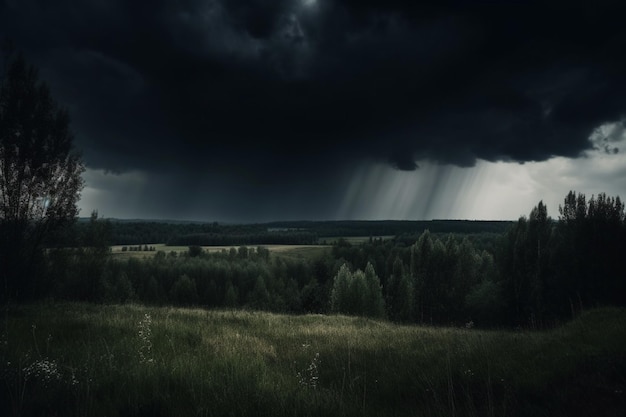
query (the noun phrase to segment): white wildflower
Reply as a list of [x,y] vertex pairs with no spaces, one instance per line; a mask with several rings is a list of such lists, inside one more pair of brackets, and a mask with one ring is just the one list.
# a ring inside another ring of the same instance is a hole
[[24,378],[27,380],[36,380],[43,383],[44,385],[48,385],[49,383],[61,380],[61,374],[59,371],[58,365],[56,361],[52,360],[42,359],[34,362],[23,369]]
[[300,385],[316,389],[318,385],[319,379],[319,367],[320,363],[319,354],[317,352],[311,362],[306,369],[301,372],[298,372],[297,375]]
[[152,355],[151,326],[152,321],[150,314],[145,313],[143,319],[139,323],[138,327],[139,327],[138,335],[140,343],[140,346],[138,351],[139,355],[140,363],[152,363],[153,361]]

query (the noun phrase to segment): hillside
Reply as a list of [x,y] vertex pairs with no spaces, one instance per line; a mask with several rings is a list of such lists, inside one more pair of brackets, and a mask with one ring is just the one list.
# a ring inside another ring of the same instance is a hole
[[0,352],[0,373],[4,382],[0,390],[0,415],[180,416],[209,415],[348,415],[497,416],[574,415],[617,416],[626,406],[626,326],[626,309],[606,309],[587,312],[573,322],[546,332],[506,331],[405,326],[344,316],[292,316],[258,312],[92,305],[80,304],[13,306],[5,315]]

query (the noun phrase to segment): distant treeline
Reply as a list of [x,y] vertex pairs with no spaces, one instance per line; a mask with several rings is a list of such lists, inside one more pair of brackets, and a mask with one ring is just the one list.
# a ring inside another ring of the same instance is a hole
[[265,225],[270,228],[278,228],[308,230],[314,232],[321,237],[327,237],[340,236],[344,237],[363,236],[391,236],[410,235],[417,236],[426,230],[436,234],[451,234],[504,233],[513,222],[507,221],[483,221],[459,220],[402,221],[380,220],[382,221],[310,221],[276,222]]
[[167,241],[167,245],[178,246],[221,246],[244,245],[272,244],[295,245],[309,245],[318,243],[318,237],[315,233],[292,231],[259,231],[255,233],[232,234],[228,233],[204,233],[190,234],[177,236]]
[[[313,244],[328,237],[381,236],[397,236],[407,244],[413,243],[423,231],[428,230],[434,234],[483,234],[487,233],[498,234],[504,233],[513,222],[501,221],[473,221],[451,220],[415,221],[314,221],[276,222],[260,224],[177,223],[109,220],[111,245],[132,245],[158,243],[166,243],[170,245],[218,245],[295,244]],[[55,247],[78,246],[81,236],[89,226],[88,221],[79,221],[69,230],[65,230],[48,239],[47,245]]]

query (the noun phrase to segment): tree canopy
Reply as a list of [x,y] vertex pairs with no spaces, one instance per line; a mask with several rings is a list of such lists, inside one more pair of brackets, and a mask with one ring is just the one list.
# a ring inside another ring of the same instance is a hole
[[4,284],[5,296],[23,298],[37,289],[33,281],[34,274],[32,270],[43,238],[54,229],[75,218],[78,212],[76,204],[83,186],[82,174],[84,167],[79,154],[73,147],[73,136],[69,127],[70,121],[68,112],[58,106],[51,96],[48,86],[39,80],[37,70],[26,62],[21,54],[4,53],[4,69],[0,75],[0,231],[0,263]]

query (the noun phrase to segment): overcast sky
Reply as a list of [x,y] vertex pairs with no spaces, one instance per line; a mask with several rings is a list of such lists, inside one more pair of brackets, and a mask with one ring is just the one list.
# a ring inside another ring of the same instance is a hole
[[214,221],[260,221],[298,219],[518,219],[543,199],[553,218],[568,191],[626,197],[626,28],[623,1],[545,1],[251,0],[79,0],[3,0],[0,4],[0,36],[8,36],[37,68],[59,103],[70,110],[76,146],[82,151],[87,168],[80,207],[82,217],[97,209],[103,217],[188,219]]

